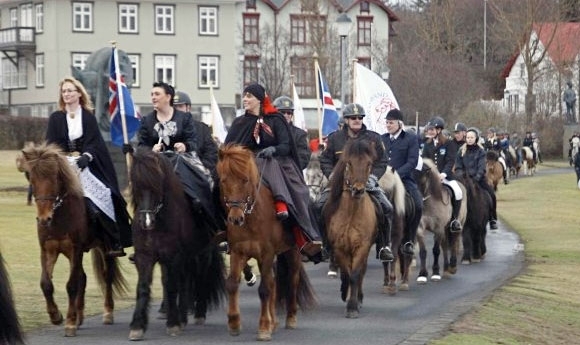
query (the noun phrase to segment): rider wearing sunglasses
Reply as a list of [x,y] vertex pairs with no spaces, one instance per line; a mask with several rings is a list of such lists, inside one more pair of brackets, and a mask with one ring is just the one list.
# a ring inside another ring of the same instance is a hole
[[[345,121],[343,128],[332,133],[328,136],[328,140],[326,148],[321,154],[319,159],[322,172],[329,180],[333,169],[340,157],[347,142],[351,140],[364,140],[374,143],[377,155],[367,185],[367,191],[372,197],[377,199],[380,203],[384,217],[379,223],[379,235],[377,238],[378,257],[381,261],[388,262],[394,259],[393,254],[388,244],[390,236],[390,219],[392,212],[392,206],[382,190],[378,186],[378,180],[386,171],[387,164],[384,147],[379,134],[373,131],[367,129],[363,122],[365,115],[365,110],[361,105],[354,103],[345,106],[343,112],[343,117]],[[321,211],[328,197],[328,187],[321,192],[317,207]]]

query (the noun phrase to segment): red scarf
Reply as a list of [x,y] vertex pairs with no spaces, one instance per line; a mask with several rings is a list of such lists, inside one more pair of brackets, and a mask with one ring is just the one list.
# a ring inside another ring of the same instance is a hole
[[[270,136],[275,137],[272,129],[269,125],[265,123],[262,115],[260,115],[257,121],[253,131],[253,135],[256,142],[258,144],[260,143],[260,139],[259,134],[261,128]],[[263,113],[267,115],[278,112],[277,108],[273,106],[267,93],[262,104],[263,109]]]

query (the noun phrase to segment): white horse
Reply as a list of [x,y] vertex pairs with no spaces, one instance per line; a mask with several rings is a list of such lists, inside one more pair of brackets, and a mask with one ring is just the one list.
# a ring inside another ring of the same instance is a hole
[[524,175],[528,175],[533,176],[535,173],[536,169],[536,165],[535,161],[533,157],[533,153],[530,147],[526,146],[522,147],[522,156],[524,172]]
[[320,152],[313,152],[310,159],[309,163],[305,170],[305,181],[309,189],[310,195],[310,199],[313,201],[317,199],[319,195],[322,190],[328,183],[328,181],[321,171],[319,159]]

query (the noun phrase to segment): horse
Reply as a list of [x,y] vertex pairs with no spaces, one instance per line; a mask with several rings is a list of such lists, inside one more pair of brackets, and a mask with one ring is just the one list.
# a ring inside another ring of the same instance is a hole
[[515,176],[515,178],[519,177],[519,172],[521,168],[521,165],[518,159],[516,150],[515,150],[513,146],[510,145],[508,149],[509,157],[510,164],[508,164],[510,172],[510,176]]
[[155,262],[162,266],[162,282],[167,309],[166,329],[168,334],[172,336],[178,335],[186,324],[188,311],[193,307],[197,318],[205,318],[205,308],[218,306],[225,293],[225,267],[216,245],[212,243],[213,234],[209,226],[200,214],[196,214],[180,180],[174,170],[174,164],[184,164],[180,155],[169,153],[157,153],[147,149],[138,149],[133,156],[133,162],[130,172],[130,189],[135,219],[132,225],[135,254],[134,260],[138,272],[137,299],[130,327],[129,340],[143,340],[148,324],[148,310],[150,299],[150,289]]
[[[317,304],[313,289],[306,273],[291,231],[284,228],[283,223],[276,218],[273,195],[268,187],[261,183],[261,177],[252,151],[240,145],[229,144],[219,148],[217,170],[219,176],[222,202],[227,214],[227,236],[230,253],[230,271],[226,284],[229,302],[227,315],[229,333],[233,336],[239,335],[241,330],[241,317],[239,305],[239,288],[241,272],[248,259],[255,258],[261,275],[259,294],[261,305],[257,340],[271,340],[273,332],[278,324],[276,312],[276,305],[285,302],[286,312],[286,328],[293,329],[297,327],[297,308],[311,308]],[[274,278],[274,260],[276,264],[276,274]]]
[[386,193],[393,207],[393,218],[391,230],[391,246],[395,258],[392,263],[383,262],[384,277],[383,286],[383,292],[392,295],[397,294],[397,286],[396,265],[399,264],[400,278],[398,290],[406,291],[409,290],[409,272],[413,256],[403,253],[402,248],[404,233],[405,229],[417,222],[418,215],[415,209],[412,197],[406,191],[403,183],[399,175],[393,168],[389,166],[379,180],[379,187]]
[[65,336],[76,336],[77,330],[84,320],[86,276],[83,266],[83,254],[91,249],[93,266],[97,280],[105,296],[103,324],[113,324],[114,297],[127,291],[126,282],[119,268],[118,259],[106,255],[105,243],[96,230],[95,224],[91,221],[87,211],[81,183],[76,171],[62,153],[58,146],[51,144],[31,145],[26,146],[22,151],[24,169],[29,173],[37,214],[37,229],[41,252],[41,286],[46,302],[47,311],[51,322],[55,325],[62,325],[63,317],[53,298],[54,287],[52,281],[53,271],[58,258],[61,253],[70,261],[70,273],[66,288],[68,296],[68,308],[65,324]]
[[467,212],[465,222],[462,233],[463,243],[463,249],[462,264],[469,265],[467,264],[479,262],[483,259],[486,253],[486,244],[485,240],[487,232],[487,224],[491,216],[492,208],[492,201],[491,196],[476,183],[471,177],[461,174],[457,178],[458,182],[462,183],[466,189],[467,201]]
[[328,181],[325,176],[324,176],[320,167],[320,162],[319,160],[320,152],[313,152],[310,159],[309,163],[305,170],[305,180],[310,192],[310,200],[315,201],[318,197],[323,188],[328,184]]
[[4,260],[0,252],[0,310],[3,312],[0,312],[0,344],[13,344],[20,343],[24,344],[24,334],[14,306],[14,303],[11,286],[8,273],[5,267]]
[[[461,233],[454,233],[449,230],[449,225],[452,219],[452,202],[453,194],[451,190],[443,185],[440,180],[440,174],[435,163],[429,159],[424,159],[422,169],[417,180],[419,189],[423,197],[423,211],[417,234],[417,239],[419,246],[419,254],[421,267],[417,279],[417,283],[422,284],[426,283],[428,274],[426,267],[426,257],[425,240],[426,230],[434,234],[432,277],[431,281],[441,281],[439,261],[439,254],[443,251],[443,268],[444,276],[449,277],[457,272],[457,255],[460,249]],[[466,201],[467,197],[463,197],[458,215],[458,220],[463,227],[466,217]],[[458,183],[464,196],[466,193],[465,187],[462,184]]]
[[487,183],[494,188],[494,192],[498,190],[497,186],[503,178],[503,173],[504,169],[502,164],[498,160],[499,157],[496,151],[490,151],[492,150],[486,152],[486,173]]
[[522,157],[524,169],[524,175],[528,175],[532,176],[535,174],[536,168],[536,164],[534,159],[532,150],[528,146],[524,146],[523,148],[522,146]]
[[344,149],[340,159],[333,170],[333,177],[330,181],[330,195],[323,211],[327,232],[327,236],[333,257],[341,272],[341,297],[343,301],[347,301],[346,312],[346,318],[358,318],[359,308],[363,301],[363,282],[367,267],[367,262],[370,250],[376,238],[378,221],[374,203],[370,196],[366,191],[366,186],[376,154],[374,146],[365,141],[356,140],[348,142]]

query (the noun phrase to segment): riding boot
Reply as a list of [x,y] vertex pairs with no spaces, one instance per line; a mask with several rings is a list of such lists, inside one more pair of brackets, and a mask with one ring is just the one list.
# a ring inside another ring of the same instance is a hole
[[288,208],[286,202],[277,200],[279,201],[275,201],[276,217],[280,220],[284,220],[288,218],[289,217]]
[[378,186],[373,188],[367,188],[367,190],[372,197],[376,198],[381,208],[383,219],[379,224],[377,240],[378,254],[378,259],[384,262],[390,262],[394,260],[394,256],[390,247],[391,231],[391,219],[393,211],[393,208],[390,202],[386,197],[386,196]]
[[505,183],[506,185],[509,184],[509,180],[507,176],[507,170],[504,169],[503,172],[504,185]]
[[452,198],[452,220],[450,224],[450,231],[453,233],[461,232],[462,231],[462,227],[460,221],[458,220],[458,216],[461,205],[461,200],[457,200],[454,198]]
[[123,245],[121,244],[120,233],[117,224],[108,217],[101,212],[97,212],[95,215],[95,218],[97,225],[105,236],[104,240],[108,247],[107,255],[113,257],[122,257],[126,255],[124,251]]
[[251,287],[252,286],[257,282],[257,278],[255,274],[253,273],[252,268],[247,262],[243,269],[244,278],[246,282],[247,286]]
[[296,245],[299,249],[301,254],[307,257],[316,264],[322,261],[322,241],[310,241],[300,227],[296,226],[292,226],[292,231],[294,235]]

